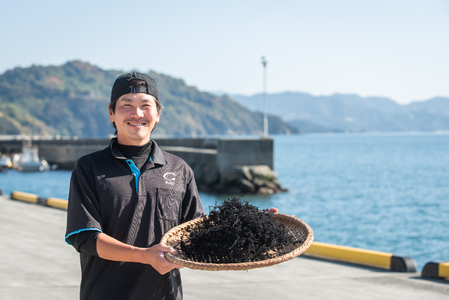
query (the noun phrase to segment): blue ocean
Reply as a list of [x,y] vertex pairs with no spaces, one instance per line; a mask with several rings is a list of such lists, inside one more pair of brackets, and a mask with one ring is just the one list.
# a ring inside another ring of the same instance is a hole
[[[243,199],[261,208],[277,207],[282,213],[294,215],[312,226],[316,241],[379,251],[413,257],[417,263],[419,271],[428,261],[449,261],[449,133],[392,133],[388,134],[315,134],[274,136],[274,169],[281,184],[288,192],[265,196],[245,195]],[[21,173],[10,169],[0,173],[0,188],[6,196],[13,191],[29,192],[40,196],[67,199],[70,171],[49,171],[38,173]],[[215,195],[200,193],[201,199],[206,212],[212,206],[229,197],[225,195]]]

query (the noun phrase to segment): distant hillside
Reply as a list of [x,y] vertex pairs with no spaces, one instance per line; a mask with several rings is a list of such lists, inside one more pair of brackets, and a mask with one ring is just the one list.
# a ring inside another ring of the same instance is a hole
[[426,112],[430,114],[438,115],[442,115],[449,116],[449,98],[438,97],[422,102],[417,102],[411,103],[405,106],[405,109],[410,112]]
[[[416,102],[406,105],[400,105],[388,98],[372,97],[365,98],[355,95],[345,95],[337,94],[330,96],[313,96],[308,94],[296,92],[285,92],[287,93],[271,94],[267,95],[269,112],[280,116],[294,126],[299,128],[303,132],[361,132],[370,131],[374,132],[399,131],[424,131],[449,130],[449,98],[436,98],[421,102]],[[263,111],[262,94],[252,96],[232,95],[232,98],[254,111]]]
[[[107,107],[110,100],[110,90],[115,79],[121,72],[114,70],[105,70],[89,64],[78,61],[73,61],[60,66],[34,66],[27,68],[16,68],[0,75],[0,134],[20,134],[76,136],[87,138],[104,137],[114,132],[109,120]],[[183,136],[190,136],[244,134],[262,134],[263,122],[261,114],[250,110],[226,96],[220,97],[199,90],[188,85],[182,80],[151,72],[150,74],[158,82],[161,102],[164,107],[161,118],[161,123],[155,131],[154,135]],[[278,117],[270,116],[270,133],[298,133],[298,129],[288,124]]]

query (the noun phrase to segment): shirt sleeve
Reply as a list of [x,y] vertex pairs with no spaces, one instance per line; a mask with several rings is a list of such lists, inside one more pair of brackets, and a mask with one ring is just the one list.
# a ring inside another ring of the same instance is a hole
[[73,247],[80,253],[84,253],[98,257],[97,249],[96,245],[97,239],[97,237],[100,232],[95,230],[86,230],[88,231],[83,231],[76,234],[70,235],[68,238]]
[[182,212],[181,223],[183,223],[195,219],[202,217],[206,215],[201,204],[196,183],[192,170],[190,170],[190,180],[187,184],[186,191],[182,204]]
[[99,200],[95,188],[95,178],[89,170],[90,162],[88,158],[84,157],[79,160],[75,165],[71,176],[67,215],[67,223],[65,239],[68,244],[71,244],[69,237],[72,235],[85,231],[92,230],[102,232],[102,224],[99,209]]

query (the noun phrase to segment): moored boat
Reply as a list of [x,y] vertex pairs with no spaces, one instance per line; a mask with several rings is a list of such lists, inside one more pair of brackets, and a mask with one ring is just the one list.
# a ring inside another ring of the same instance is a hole
[[22,153],[18,157],[17,161],[14,164],[14,168],[20,171],[27,172],[44,171],[49,169],[48,162],[44,159],[39,159],[38,152],[38,147],[33,147],[26,146],[22,148]]
[[0,158],[0,169],[8,168],[12,168],[13,166],[13,165],[12,161],[10,157],[6,155],[1,155]]

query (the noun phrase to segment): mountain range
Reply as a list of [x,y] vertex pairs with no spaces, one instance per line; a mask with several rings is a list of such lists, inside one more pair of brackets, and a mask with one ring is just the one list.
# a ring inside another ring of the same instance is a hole
[[[267,94],[267,111],[272,114],[280,116],[291,125],[300,129],[302,133],[309,132],[384,132],[407,131],[444,131],[449,130],[449,98],[437,97],[421,102],[415,102],[405,105],[401,105],[388,98],[374,97],[368,97],[364,98],[356,95],[335,94],[330,96],[313,96],[309,94],[297,92],[283,92],[285,93]],[[250,96],[232,95],[231,97],[253,111],[263,111],[263,93]]]
[[[79,61],[70,61],[60,66],[42,66],[36,65],[26,68],[15,68],[0,75],[0,135],[29,134],[47,136],[76,136],[84,138],[107,137],[115,132],[110,124],[107,107],[110,100],[110,90],[116,77],[125,72],[117,70],[105,70],[91,64]],[[315,132],[383,132],[406,131],[442,131],[449,130],[449,98],[439,97],[420,102],[414,102],[407,105],[401,105],[387,98],[377,97],[361,97],[357,95],[336,94],[329,96],[316,96],[299,92],[267,94],[268,106],[269,134],[289,134]],[[162,74],[148,71],[158,84],[161,103],[164,107],[159,125],[153,135],[162,136],[188,137],[218,135],[261,135],[263,130],[263,94],[257,94],[253,96],[217,94],[201,91],[195,87],[187,85],[183,80]]]
[[[123,72],[115,70],[104,70],[96,66],[80,61],[71,61],[59,66],[42,66],[36,65],[26,68],[15,68],[0,75],[0,135],[29,134],[47,136],[76,136],[86,138],[105,137],[115,132],[109,121],[108,108],[111,87],[116,77]],[[262,113],[252,111],[227,96],[217,96],[187,85],[183,80],[150,71],[149,75],[157,81],[159,88],[159,99],[164,107],[162,111],[161,120],[153,135],[166,136],[246,135],[263,134],[263,118]],[[282,134],[300,132],[297,128],[284,122],[279,116],[269,115],[270,133]]]

